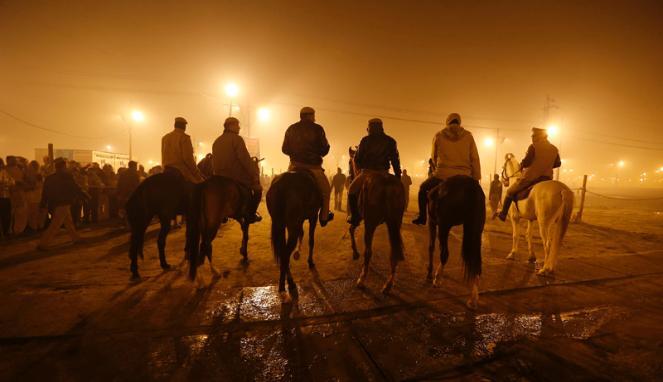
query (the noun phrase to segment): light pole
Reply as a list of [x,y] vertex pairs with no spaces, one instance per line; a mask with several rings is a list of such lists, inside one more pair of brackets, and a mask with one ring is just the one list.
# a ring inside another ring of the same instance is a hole
[[[554,124],[549,124],[546,130],[546,131],[548,135],[549,136],[554,138],[555,136],[559,135],[558,150],[560,152],[561,152],[562,140],[561,134],[560,134],[558,126]],[[559,178],[561,170],[561,165],[557,170],[555,176],[555,180],[559,180]]]
[[[128,127],[129,137],[129,158],[130,162],[133,159],[132,154],[132,129],[133,125],[130,121],[128,124],[124,116],[122,116],[123,122],[124,120]],[[131,118],[133,122],[138,123],[144,121],[144,115],[141,111],[137,110],[133,110],[131,113]]]

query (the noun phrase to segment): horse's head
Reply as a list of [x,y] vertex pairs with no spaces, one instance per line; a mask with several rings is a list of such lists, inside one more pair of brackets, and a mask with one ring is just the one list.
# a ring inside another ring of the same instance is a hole
[[519,177],[521,174],[521,169],[520,164],[515,157],[515,155],[511,153],[507,153],[505,156],[505,162],[503,168],[502,177],[506,179],[514,177]]

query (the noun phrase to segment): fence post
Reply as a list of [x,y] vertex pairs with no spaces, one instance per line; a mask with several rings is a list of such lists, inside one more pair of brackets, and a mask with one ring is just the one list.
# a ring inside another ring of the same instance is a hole
[[577,214],[576,215],[574,222],[579,224],[582,220],[582,216],[584,208],[587,180],[588,176],[584,174],[583,179],[583,183],[581,191],[581,198],[579,210]]

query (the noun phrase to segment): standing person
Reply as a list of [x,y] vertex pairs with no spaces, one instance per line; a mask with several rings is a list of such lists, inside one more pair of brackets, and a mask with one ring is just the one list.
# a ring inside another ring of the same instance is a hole
[[498,174],[494,174],[494,178],[490,185],[489,196],[489,200],[492,212],[494,217],[501,201],[503,188]]
[[196,164],[194,157],[193,147],[190,136],[185,133],[188,122],[182,117],[176,117],[174,123],[174,129],[169,133],[163,136],[161,149],[162,157],[161,163],[164,168],[164,172],[169,173],[177,174],[185,180],[188,188],[193,189],[193,184],[201,183],[204,180]]
[[329,182],[322,167],[323,157],[328,154],[330,147],[325,134],[323,127],[315,122],[315,110],[310,107],[305,107],[300,110],[300,121],[287,128],[282,146],[282,152],[290,157],[289,170],[301,169],[310,171],[315,180],[322,197],[322,204],[319,216],[320,224],[323,228],[329,221],[333,220],[334,214],[329,211],[330,197],[331,190]]
[[0,158],[0,235],[4,237],[8,237],[11,230],[11,190],[15,183],[13,178],[9,174],[2,158]]
[[427,221],[427,205],[428,191],[443,181],[453,176],[460,175],[469,176],[480,182],[481,177],[480,160],[476,144],[471,133],[462,127],[460,114],[452,113],[447,118],[445,128],[436,134],[433,141],[431,159],[434,166],[432,176],[422,183],[418,194],[419,216],[411,222],[414,224],[425,225]]
[[360,190],[364,183],[368,174],[372,172],[377,173],[387,174],[391,166],[396,177],[401,178],[401,172],[399,154],[396,141],[391,137],[384,133],[383,124],[382,120],[375,118],[368,121],[368,125],[367,129],[368,135],[362,139],[354,157],[354,163],[357,171],[357,175],[350,185],[348,192],[348,197],[349,215],[347,221],[353,226],[359,225],[361,217],[359,211],[358,199]]
[[9,174],[14,180],[14,185],[10,190],[11,206],[12,210],[11,214],[12,218],[12,234],[17,235],[22,234],[27,225],[28,219],[28,209],[25,188],[25,169],[20,167],[18,158],[14,156],[7,156],[7,164],[6,169]]
[[332,179],[332,187],[334,191],[335,210],[342,210],[342,206],[343,192],[345,185],[346,180],[346,176],[342,172],[341,168],[337,168],[337,172]]
[[213,143],[211,160],[213,175],[226,177],[233,180],[246,187],[250,190],[250,198],[247,213],[247,221],[249,224],[261,221],[262,217],[257,212],[258,207],[262,197],[263,188],[260,182],[260,174],[257,162],[252,159],[249,153],[243,138],[239,135],[240,129],[240,123],[238,119],[233,117],[228,117],[224,123],[224,131]]
[[104,185],[101,179],[100,174],[101,171],[97,163],[92,163],[91,167],[86,169],[87,180],[88,188],[89,186],[90,199],[87,204],[89,209],[87,215],[89,217],[85,219],[91,223],[97,223],[99,219],[99,215],[101,202],[101,196]]
[[122,218],[125,214],[125,206],[129,198],[138,186],[140,183],[140,173],[137,168],[137,162],[131,160],[128,164],[128,168],[123,171],[118,175],[117,188],[117,200],[119,211]]
[[561,166],[561,161],[558,148],[548,141],[547,130],[538,128],[532,128],[532,143],[528,148],[525,158],[521,161],[521,168],[524,175],[508,188],[505,197],[502,210],[497,216],[500,220],[505,221],[511,204],[518,193],[528,187],[545,180],[552,180],[553,174],[553,169]]
[[63,159],[59,158],[54,162],[55,173],[47,177],[44,183],[41,204],[41,208],[47,208],[51,214],[51,222],[41,238],[37,249],[46,250],[62,226],[64,225],[73,243],[78,241],[80,237],[76,231],[71,214],[71,205],[77,197],[81,197],[88,198],[84,192],[75,182],[72,175],[66,169],[66,164]]
[[117,176],[111,164],[107,164],[103,166],[103,175],[102,180],[105,186],[104,188],[104,192],[106,196],[107,204],[107,214],[109,218],[114,218],[118,217],[118,209],[119,211],[117,200]]
[[409,202],[410,196],[410,186],[412,185],[412,181],[410,176],[408,174],[406,169],[403,169],[401,180],[404,189],[405,201],[405,211],[409,210],[408,209]]
[[26,175],[26,198],[28,206],[28,226],[33,231],[37,231],[42,229],[44,225],[46,217],[42,210],[39,206],[40,204],[43,186],[43,180],[40,167],[37,161],[34,160],[29,163]]

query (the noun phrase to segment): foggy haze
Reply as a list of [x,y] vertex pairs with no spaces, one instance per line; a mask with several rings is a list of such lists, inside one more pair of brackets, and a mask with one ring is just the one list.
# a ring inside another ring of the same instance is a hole
[[[555,101],[548,121],[559,126],[559,134],[550,141],[559,146],[564,163],[562,179],[573,183],[583,174],[631,177],[635,183],[644,171],[652,181],[663,177],[663,135],[663,5],[659,1],[415,2],[398,1],[340,2],[227,1],[223,2],[131,1],[98,2],[0,1],[0,156],[15,154],[34,159],[34,149],[52,143],[58,148],[107,150],[128,153],[127,119],[133,109],[144,112],[145,121],[133,127],[133,156],[142,163],[160,161],[160,137],[171,130],[174,116],[186,117],[197,154],[209,152],[211,143],[220,134],[230,103],[222,88],[231,81],[240,87],[237,115],[243,125],[242,134],[258,138],[267,169],[285,170],[288,158],[279,151],[286,127],[297,120],[300,106],[314,107],[333,147],[324,165],[329,173],[338,164],[347,167],[347,146],[358,144],[370,117],[383,117],[386,133],[397,139],[403,163],[412,174],[425,176],[432,138],[450,111],[462,114],[464,126],[474,133],[480,151],[484,181],[493,170],[496,147],[484,144],[499,128],[498,169],[506,152],[524,156],[532,126],[545,127],[543,107],[548,94]],[[256,114],[259,107],[270,108],[269,119],[262,122]],[[623,170],[614,165],[624,160]]]

